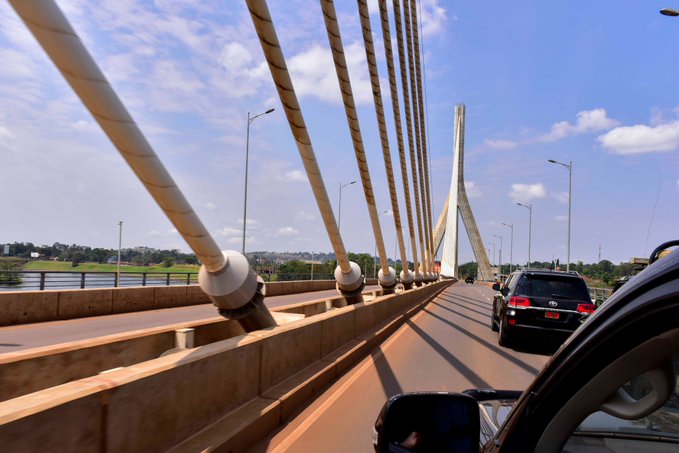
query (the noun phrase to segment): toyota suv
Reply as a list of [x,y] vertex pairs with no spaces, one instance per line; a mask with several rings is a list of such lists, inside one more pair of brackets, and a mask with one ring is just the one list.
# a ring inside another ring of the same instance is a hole
[[545,333],[551,336],[563,339],[575,330],[597,307],[592,303],[586,284],[577,273],[553,271],[538,269],[529,269],[513,272],[502,287],[498,282],[492,286],[497,292],[493,301],[493,309],[491,315],[491,329],[499,332],[499,345],[509,347],[518,333]]

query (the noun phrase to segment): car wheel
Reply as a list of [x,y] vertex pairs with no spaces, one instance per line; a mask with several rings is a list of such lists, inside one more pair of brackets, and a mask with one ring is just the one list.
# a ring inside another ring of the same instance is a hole
[[490,326],[492,331],[496,332],[499,330],[497,322],[495,316],[495,308],[494,306],[491,315],[491,319]]
[[505,322],[502,320],[499,321],[498,336],[499,336],[498,343],[501,346],[505,347],[509,347],[511,343],[510,337],[507,331],[505,326]]

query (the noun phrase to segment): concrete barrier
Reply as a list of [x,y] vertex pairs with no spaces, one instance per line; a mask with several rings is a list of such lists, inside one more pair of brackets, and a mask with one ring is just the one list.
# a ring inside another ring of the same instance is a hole
[[243,451],[280,423],[303,402],[368,353],[370,349],[396,330],[406,318],[452,282],[438,283],[402,293],[378,298],[373,301],[340,308],[319,315],[266,330],[258,331],[184,351],[40,391],[0,403],[0,442],[7,451],[105,451],[109,452],[176,451],[196,451],[218,448],[228,451]]
[[[180,286],[128,287],[121,288],[32,291],[0,292],[0,326],[60,320],[157,309],[204,304],[211,302],[197,285]],[[274,296],[332,289],[336,288],[334,279],[313,281],[267,282],[267,296]]]

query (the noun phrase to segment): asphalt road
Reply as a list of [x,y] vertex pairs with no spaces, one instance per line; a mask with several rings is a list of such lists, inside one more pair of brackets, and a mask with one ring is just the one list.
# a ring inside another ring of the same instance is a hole
[[[146,329],[181,323],[186,323],[214,319],[222,319],[217,313],[215,307],[211,304],[202,305],[93,317],[4,327],[0,327],[0,354],[27,349],[47,346],[74,341],[95,338],[120,333]],[[337,296],[336,290],[319,291],[271,297],[265,299],[266,306],[274,307]],[[378,290],[380,286],[366,286],[365,291]]]
[[470,388],[525,389],[550,357],[544,352],[538,354],[500,347],[497,343],[497,334],[489,328],[489,314],[494,291],[487,287],[457,283],[446,290],[403,326],[375,351],[325,391],[314,402],[291,419],[287,425],[256,446],[252,451],[297,452],[372,452],[371,429],[384,402],[394,394],[412,391],[462,391]]

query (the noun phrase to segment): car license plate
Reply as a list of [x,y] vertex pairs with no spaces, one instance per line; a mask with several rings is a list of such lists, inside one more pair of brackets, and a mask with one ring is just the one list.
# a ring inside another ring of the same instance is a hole
[[557,312],[545,312],[545,316],[546,318],[555,319],[559,319],[559,313]]

